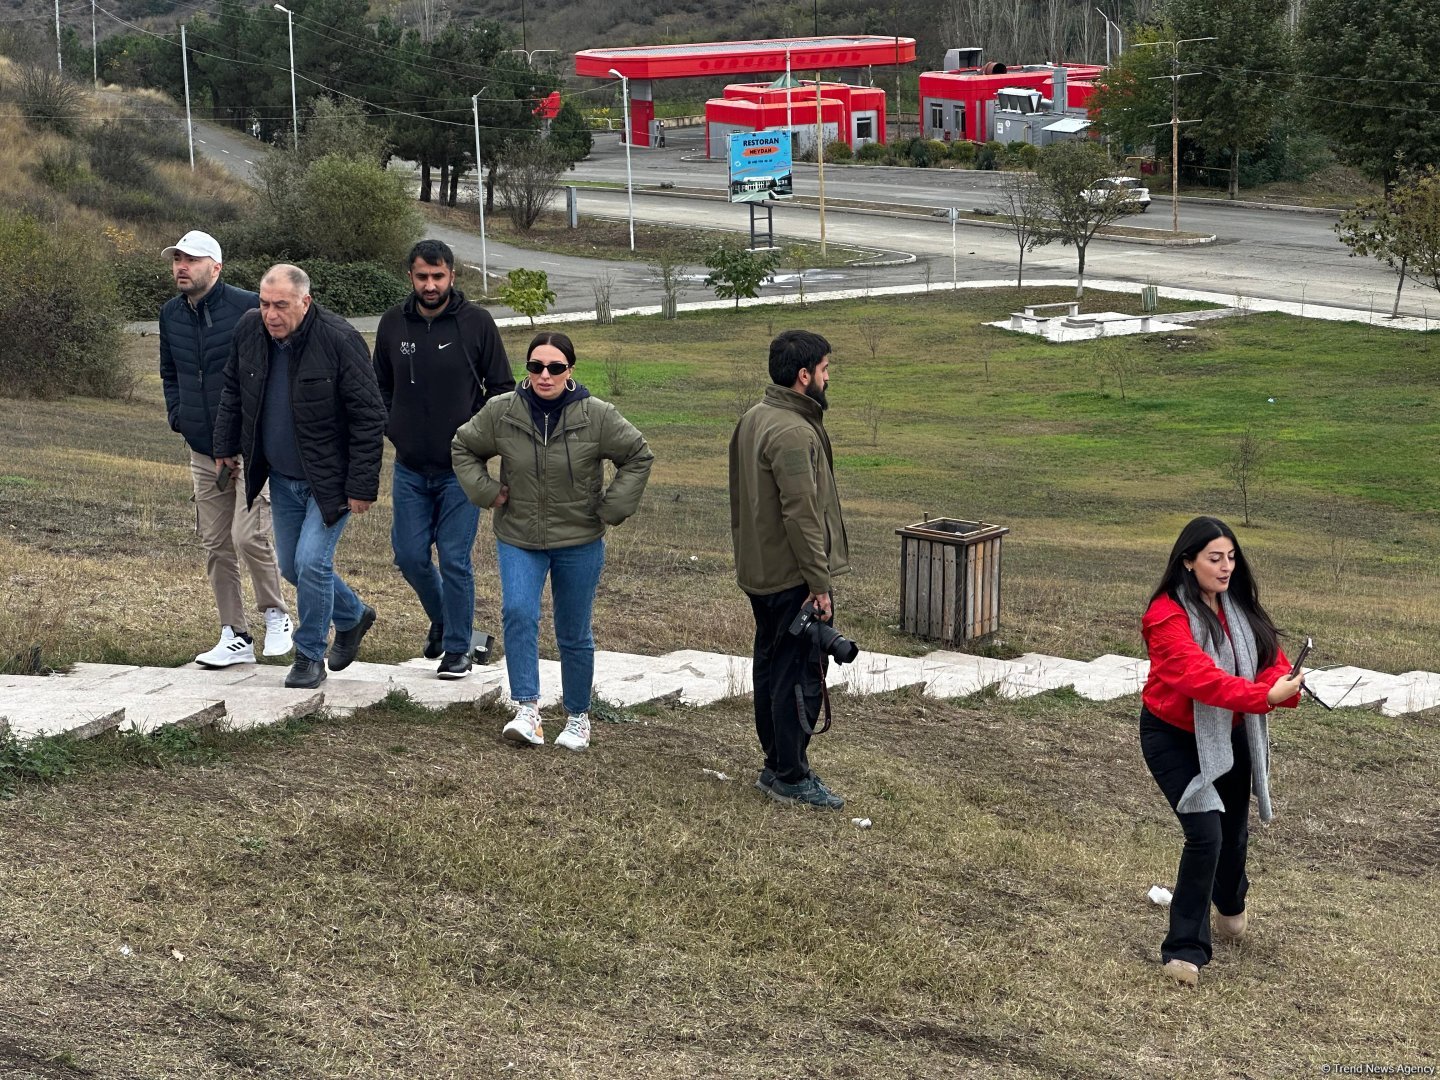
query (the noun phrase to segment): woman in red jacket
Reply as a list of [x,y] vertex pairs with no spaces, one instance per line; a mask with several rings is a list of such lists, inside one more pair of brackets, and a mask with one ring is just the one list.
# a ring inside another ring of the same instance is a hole
[[1279,705],[1295,707],[1304,676],[1291,676],[1272,621],[1259,602],[1257,585],[1232,529],[1214,517],[1197,517],[1184,528],[1172,550],[1166,570],[1141,623],[1151,665],[1142,696],[1140,744],[1147,765],[1179,820],[1185,836],[1170,913],[1170,927],[1161,949],[1164,974],[1185,985],[1197,984],[1199,968],[1211,959],[1210,907],[1214,903],[1216,937],[1238,941],[1246,931],[1246,862],[1250,792],[1255,792],[1262,822],[1270,820],[1267,713]]

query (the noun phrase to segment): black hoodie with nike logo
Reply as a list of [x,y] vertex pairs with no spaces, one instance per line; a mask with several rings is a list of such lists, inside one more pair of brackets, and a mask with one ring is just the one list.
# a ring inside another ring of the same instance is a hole
[[386,433],[396,448],[396,458],[409,469],[428,476],[452,471],[450,443],[457,429],[477,413],[487,400],[515,389],[513,374],[496,324],[486,309],[470,302],[457,290],[452,290],[449,302],[432,320],[422,316],[416,295],[388,310],[380,319],[374,350],[374,368],[388,415]]

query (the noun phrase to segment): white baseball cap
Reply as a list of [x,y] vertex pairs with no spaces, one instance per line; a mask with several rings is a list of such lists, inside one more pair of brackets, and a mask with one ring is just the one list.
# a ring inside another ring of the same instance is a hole
[[170,257],[175,250],[194,257],[209,257],[217,263],[223,263],[221,246],[210,234],[200,231],[189,231],[176,244],[162,250],[161,257]]

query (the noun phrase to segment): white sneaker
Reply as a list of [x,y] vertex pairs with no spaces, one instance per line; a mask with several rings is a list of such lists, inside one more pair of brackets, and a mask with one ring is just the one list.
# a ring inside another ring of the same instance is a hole
[[256,663],[252,639],[247,636],[237,635],[231,626],[222,626],[220,641],[211,649],[196,656],[195,662],[207,668],[222,668],[237,664]]
[[287,613],[274,608],[269,608],[265,612],[266,631],[263,650],[264,656],[278,656],[290,653],[293,648],[293,621]]
[[590,720],[587,712],[569,715],[565,728],[555,741],[555,746],[564,748],[574,751],[583,751],[588,748],[590,737]]
[[544,745],[544,734],[540,714],[533,703],[519,704],[515,717],[504,727],[502,735],[505,740],[522,745]]

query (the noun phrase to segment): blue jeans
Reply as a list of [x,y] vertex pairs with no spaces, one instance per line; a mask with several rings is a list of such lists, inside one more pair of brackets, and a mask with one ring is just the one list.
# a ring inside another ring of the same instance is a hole
[[360,622],[365,606],[347,584],[334,571],[333,554],[349,519],[348,511],[327,528],[307,482],[274,473],[270,475],[271,513],[277,560],[282,576],[296,588],[299,621],[294,634],[295,652],[317,662],[324,658],[332,619],[337,629],[351,629]]
[[594,645],[591,623],[594,600],[604,562],[604,540],[598,539],[587,544],[547,550],[528,550],[497,541],[499,571],[501,579],[505,654],[512,698],[518,702],[536,702],[540,695],[538,643],[541,598],[547,574],[551,577],[554,624],[561,665],[563,702],[570,715],[589,711],[594,667]]
[[[392,491],[393,503],[392,546],[397,567],[417,595],[432,624],[444,626],[443,651],[467,655],[471,645],[475,597],[472,556],[481,510],[469,501],[453,472],[427,476],[394,462]],[[439,570],[432,560],[432,547],[439,557]]]

